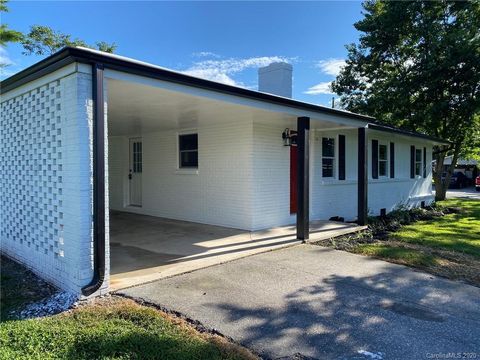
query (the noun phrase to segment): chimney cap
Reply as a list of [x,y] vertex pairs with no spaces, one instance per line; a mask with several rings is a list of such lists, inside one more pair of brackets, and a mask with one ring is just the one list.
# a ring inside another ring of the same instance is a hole
[[264,67],[260,67],[258,70],[259,73],[263,73],[271,71],[280,70],[286,70],[293,71],[293,66],[290,64],[286,62],[274,62]]

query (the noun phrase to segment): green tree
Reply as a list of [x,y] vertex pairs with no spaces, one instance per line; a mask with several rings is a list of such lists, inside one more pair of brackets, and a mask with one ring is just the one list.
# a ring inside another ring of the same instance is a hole
[[[361,32],[359,43],[347,45],[348,55],[346,65],[332,85],[332,89],[341,97],[342,105],[349,110],[371,115],[383,122],[410,130],[422,132],[451,141],[452,145],[448,152],[440,151],[434,153],[436,164],[434,174],[437,200],[444,199],[448,183],[459,156],[471,150],[472,144],[478,144],[478,131],[480,107],[480,2],[476,0],[467,2],[455,1],[400,1],[370,0],[363,3],[364,18],[353,25]],[[454,157],[445,180],[441,181],[444,159],[449,152]]]
[[84,41],[78,38],[72,39],[71,35],[62,33],[47,26],[35,25],[30,28],[29,34],[25,34],[21,42],[24,48],[23,55],[49,55],[67,46],[75,47],[76,46],[88,47],[111,53],[115,51],[117,47],[115,43],[110,44],[103,41],[95,43],[95,46],[90,46]]
[[[0,25],[0,46],[5,46],[7,43],[12,42],[18,42],[22,40],[23,36],[21,32],[16,31],[9,28],[7,24],[4,24],[3,21]],[[7,1],[8,0],[0,0],[0,14],[3,12],[8,12]],[[6,64],[1,64],[2,67]]]

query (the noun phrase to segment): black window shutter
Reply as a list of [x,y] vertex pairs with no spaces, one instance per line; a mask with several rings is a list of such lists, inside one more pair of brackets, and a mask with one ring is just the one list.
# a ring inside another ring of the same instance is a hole
[[425,146],[423,149],[423,177],[426,178],[427,176],[427,166],[426,162],[427,156],[426,154],[427,150]]
[[412,145],[410,148],[410,178],[415,178],[415,146]]
[[394,178],[395,176],[395,147],[393,142],[390,142],[390,178]]
[[338,149],[339,157],[339,170],[338,177],[339,175],[339,180],[345,180],[346,176],[345,165],[345,135],[339,135],[339,151]]
[[374,179],[378,179],[378,140],[372,140],[372,178]]

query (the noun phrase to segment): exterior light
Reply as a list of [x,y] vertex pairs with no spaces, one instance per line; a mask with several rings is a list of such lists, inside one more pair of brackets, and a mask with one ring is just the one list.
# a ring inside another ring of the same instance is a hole
[[296,145],[297,141],[297,131],[287,128],[283,131],[282,136],[284,146],[289,146]]

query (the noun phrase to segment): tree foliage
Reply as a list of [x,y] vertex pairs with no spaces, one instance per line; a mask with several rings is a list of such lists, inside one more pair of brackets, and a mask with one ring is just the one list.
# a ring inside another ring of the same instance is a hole
[[[104,41],[96,42],[93,46],[78,38],[72,39],[71,35],[56,31],[47,26],[35,25],[30,27],[30,31],[26,34],[9,28],[8,25],[2,22],[0,25],[0,46],[4,46],[9,43],[14,42],[21,43],[24,49],[23,55],[49,55],[67,46],[82,46],[100,50],[101,51],[112,53],[116,50],[117,46],[115,43],[108,43]],[[7,5],[8,0],[0,0],[0,13],[9,11]],[[7,63],[0,63],[0,67],[4,67],[8,65]]]
[[[22,40],[23,36],[24,35],[20,32],[16,31],[9,28],[8,25],[2,22],[0,25],[0,46],[5,46],[7,43],[12,42],[18,42]],[[7,1],[8,0],[0,0],[0,14],[3,12],[8,12]]]
[[24,48],[23,55],[49,55],[63,48],[68,46],[72,47],[79,46],[92,48],[111,53],[113,53],[117,47],[115,43],[110,44],[103,41],[98,42],[93,46],[89,45],[84,41],[78,38],[72,39],[71,35],[56,31],[47,26],[33,25],[30,29],[29,33],[25,35],[22,41],[22,44]]
[[[354,25],[361,33],[359,43],[347,45],[348,55],[346,65],[332,85],[333,90],[340,95],[343,106],[349,110],[374,116],[380,121],[414,131],[418,131],[449,140],[453,143],[452,153],[455,160],[473,144],[478,143],[478,128],[478,119],[475,115],[480,113],[480,1],[398,1],[370,0],[363,3],[364,18]],[[445,153],[438,153],[436,173],[437,198],[444,197],[444,187],[440,180]],[[456,165],[453,161],[449,174]]]

